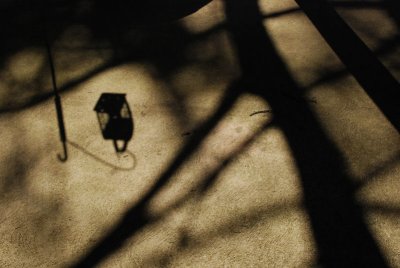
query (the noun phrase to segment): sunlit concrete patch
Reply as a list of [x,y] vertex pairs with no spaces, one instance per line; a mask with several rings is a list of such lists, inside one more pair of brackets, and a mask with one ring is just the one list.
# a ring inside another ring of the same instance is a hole
[[276,12],[283,12],[289,10],[298,9],[298,7],[294,1],[292,0],[280,0],[282,1],[277,0],[273,0],[271,1],[258,1],[259,7],[260,5],[260,10],[266,15],[275,13]]
[[202,32],[211,28],[217,26],[223,22],[225,18],[225,15],[223,11],[223,1],[217,0],[211,2],[207,5],[199,10],[195,13],[182,19],[182,23],[190,32],[197,33]]
[[365,178],[365,180],[357,194],[358,199],[365,212],[367,222],[373,231],[376,239],[388,258],[389,262],[393,267],[397,267],[399,262],[399,256],[398,252],[400,251],[399,243],[400,239],[400,203],[399,192],[400,182],[397,175],[400,174],[400,159],[398,155],[393,160],[391,164],[386,166],[382,165],[382,171],[368,178]]

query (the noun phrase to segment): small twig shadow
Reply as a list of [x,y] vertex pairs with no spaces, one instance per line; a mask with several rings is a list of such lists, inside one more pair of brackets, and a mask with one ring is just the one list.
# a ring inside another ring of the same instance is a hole
[[257,111],[250,114],[249,116],[253,116],[259,114],[263,114],[270,113],[273,111],[271,110],[260,110],[262,111]]

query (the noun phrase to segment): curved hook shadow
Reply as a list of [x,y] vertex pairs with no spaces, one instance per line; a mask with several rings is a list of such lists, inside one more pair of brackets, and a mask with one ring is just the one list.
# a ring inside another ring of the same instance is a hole
[[63,154],[57,154],[58,160],[61,162],[66,162],[68,158],[68,153],[66,145],[66,144],[65,140],[63,143],[62,141],[63,149]]
[[128,171],[133,170],[136,166],[137,162],[136,158],[134,154],[128,150],[123,151],[132,159],[132,165],[129,167],[120,167],[113,164],[99,157],[91,152],[87,150],[83,147],[76,143],[71,141],[67,141],[67,143],[87,155],[91,157],[96,161],[104,165],[112,168],[115,169],[123,171]]

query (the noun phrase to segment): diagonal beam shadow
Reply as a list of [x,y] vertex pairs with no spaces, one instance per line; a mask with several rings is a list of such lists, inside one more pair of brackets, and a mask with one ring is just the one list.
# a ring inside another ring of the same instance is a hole
[[370,97],[395,128],[400,132],[400,108],[398,104],[400,97],[400,85],[392,75],[376,57],[373,53],[362,41],[337,13],[333,7],[325,0],[295,0],[326,41],[330,46]]
[[136,232],[152,221],[152,218],[146,214],[146,207],[148,203],[170,179],[175,172],[187,159],[191,155],[195,152],[203,140],[211,131],[228,111],[241,94],[241,81],[235,81],[226,92],[221,104],[211,118],[201,125],[192,137],[176,156],[169,166],[159,177],[155,183],[145,195],[140,200],[137,204],[130,208],[112,230],[91,249],[79,260],[72,267],[94,267],[116,251],[123,246],[124,242]]
[[[260,95],[268,102],[274,113],[276,125],[280,127],[284,134],[291,150],[300,175],[300,179],[304,195],[304,205],[308,213],[319,256],[319,263],[325,267],[388,267],[383,255],[363,218],[362,208],[357,204],[354,194],[355,188],[351,178],[346,173],[346,166],[340,152],[333,142],[329,139],[308,104],[302,97],[303,89],[299,88],[291,76],[264,27],[257,0],[248,0],[245,5],[242,0],[225,0],[225,8],[231,36],[243,74],[253,89],[253,93]],[[283,96],[292,95],[297,96],[296,103]]]
[[[342,78],[348,75],[349,75],[349,73],[347,69],[338,68],[338,69],[333,70],[326,74],[320,77],[306,86],[306,88],[310,89],[316,87],[325,83],[333,82],[334,81]],[[400,35],[397,35],[390,38],[384,39],[380,46],[376,48],[373,52],[376,55],[383,56],[389,53],[390,53],[400,45]]]
[[359,182],[355,183],[355,187],[360,188],[364,187],[365,186],[374,181],[378,177],[385,174],[385,172],[389,171],[397,166],[400,162],[400,153],[397,153],[397,154],[388,160],[384,162],[379,164],[361,178],[359,178]]

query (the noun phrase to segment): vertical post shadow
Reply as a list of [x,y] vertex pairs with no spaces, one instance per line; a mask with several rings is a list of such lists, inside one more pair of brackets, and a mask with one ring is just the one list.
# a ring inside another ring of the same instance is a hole
[[62,155],[58,154],[58,159],[62,162],[66,162],[68,158],[67,143],[66,132],[64,120],[62,107],[61,98],[59,94],[56,79],[56,74],[54,62],[50,42],[47,35],[50,13],[48,6],[50,4],[45,0],[40,3],[42,19],[43,20],[42,24],[43,37],[45,45],[48,61],[50,69],[52,85],[56,111],[60,140],[62,144],[63,151]]
[[[327,137],[315,116],[302,96],[301,90],[291,76],[285,64],[278,54],[271,39],[263,26],[262,17],[256,0],[225,0],[225,6],[229,29],[239,60],[244,78],[248,83],[247,87],[267,101],[272,109],[275,121],[285,135],[300,174],[300,178],[304,196],[304,205],[308,213],[319,256],[319,263],[324,267],[387,267],[386,262],[363,218],[362,210],[358,205],[354,195],[355,187],[346,173],[346,166],[338,149]],[[296,101],[286,96],[295,96]]]

